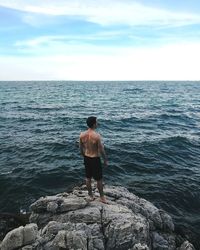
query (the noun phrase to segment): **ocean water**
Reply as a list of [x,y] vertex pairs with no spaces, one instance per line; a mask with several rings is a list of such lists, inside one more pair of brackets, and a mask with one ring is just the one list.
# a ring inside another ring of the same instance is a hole
[[200,82],[64,82],[41,82],[0,82],[0,212],[17,212],[21,209],[28,209],[29,205],[41,196],[63,192],[84,181],[84,174],[83,161],[77,143],[80,132],[86,129],[85,119],[91,115],[97,116],[99,123],[98,131],[102,136],[109,161],[109,165],[104,171],[104,181],[108,184],[123,185],[136,194],[152,202],[157,206],[165,210],[173,217],[177,229],[184,232],[196,246],[200,246],[198,239],[200,235],[200,121]]

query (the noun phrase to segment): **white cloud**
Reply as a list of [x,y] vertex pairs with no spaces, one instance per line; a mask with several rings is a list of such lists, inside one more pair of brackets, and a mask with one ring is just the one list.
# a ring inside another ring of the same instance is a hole
[[[175,12],[159,8],[143,5],[137,1],[123,0],[83,0],[85,1],[77,0],[57,0],[59,1],[47,0],[43,1],[37,0],[11,0],[7,1],[3,0],[0,0],[0,6],[12,8],[25,11],[25,12],[50,15],[55,15],[53,16],[61,15],[81,17],[89,21],[97,23],[102,25],[115,24],[140,25],[154,25],[152,24],[161,25],[183,25],[196,23],[200,23],[200,15],[184,12]],[[24,15],[24,21],[29,23],[33,22],[33,26],[36,21],[33,17]]]
[[198,64],[200,56],[200,44],[178,44],[176,45],[170,45],[157,48],[143,48],[119,49],[115,55],[101,54],[103,55],[78,55],[64,56],[26,57],[0,57],[0,66],[1,70],[0,75],[0,80],[200,80],[199,64]]
[[109,36],[109,33],[107,34],[102,33],[102,37],[99,33],[99,36],[91,35],[83,39],[77,35],[77,36],[49,36],[43,36],[28,40],[20,40],[14,43],[15,51],[16,52],[21,55],[32,56],[34,55],[34,57],[39,56],[43,57],[47,56],[54,56],[61,55],[70,56],[85,55],[83,56],[92,55],[96,56],[101,55],[115,55],[119,48],[118,46],[110,46],[106,45],[102,46],[92,44],[92,40],[96,41],[99,39],[101,40]]
[[[14,46],[19,47],[29,48],[38,47],[44,45],[44,44],[50,46],[54,44],[55,43],[59,43],[63,45],[69,45],[65,43],[68,42],[68,43],[72,42],[84,44],[85,41],[89,42],[96,41],[103,41],[101,40],[120,38],[123,36],[127,35],[130,37],[131,32],[130,31],[118,30],[119,31],[114,31],[94,32],[93,34],[83,35],[53,35],[39,36],[31,39],[23,40],[19,40],[14,43]],[[132,35],[134,39],[137,37]]]

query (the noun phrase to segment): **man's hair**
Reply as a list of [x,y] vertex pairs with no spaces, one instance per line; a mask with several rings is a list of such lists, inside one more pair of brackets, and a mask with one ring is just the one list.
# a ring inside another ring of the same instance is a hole
[[96,122],[96,120],[97,118],[93,116],[89,116],[91,117],[88,117],[86,122],[88,127],[90,128],[94,127],[93,126]]

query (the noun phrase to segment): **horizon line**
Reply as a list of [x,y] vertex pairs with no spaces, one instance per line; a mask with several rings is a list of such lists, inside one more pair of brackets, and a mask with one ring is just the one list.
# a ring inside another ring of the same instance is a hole
[[36,79],[38,80],[0,80],[0,82],[161,82],[159,81],[166,82],[200,82],[200,80],[172,80],[174,79],[170,80],[47,80],[49,79],[45,80],[44,79],[40,80]]

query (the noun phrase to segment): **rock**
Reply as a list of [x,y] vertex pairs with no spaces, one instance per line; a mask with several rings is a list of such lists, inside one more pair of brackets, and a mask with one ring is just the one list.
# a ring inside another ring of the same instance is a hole
[[107,243],[107,249],[127,249],[137,243],[142,242],[149,242],[149,224],[147,220],[142,216],[135,215],[131,210],[126,207],[122,206],[118,204],[119,205],[110,205],[104,206],[103,211],[102,221],[105,226],[105,236]]
[[7,234],[3,240],[1,246],[1,250],[12,250],[23,246],[23,231],[24,227],[23,226],[19,226],[21,227],[14,229]]
[[160,209],[159,211],[162,221],[162,229],[167,232],[173,232],[174,230],[174,226],[171,216],[170,216],[164,211]]
[[112,194],[115,198],[118,197],[116,201],[117,203],[122,204],[128,207],[133,211],[136,213],[139,213],[143,215],[150,220],[150,226],[152,230],[157,229],[163,229],[173,233],[174,230],[174,225],[172,220],[170,216],[164,211],[157,208],[151,203],[132,194],[128,193],[128,191],[124,187],[123,190],[125,193],[125,195],[117,193],[116,187],[114,190],[109,188],[104,191],[108,194]]
[[64,199],[60,206],[60,211],[61,213],[64,212],[72,211],[80,209],[86,207],[86,206],[88,203],[85,199],[80,197],[74,196],[68,196],[67,199]]
[[72,222],[74,223],[83,222],[87,224],[96,223],[101,223],[101,213],[99,209],[94,207],[89,207],[86,209],[80,209],[76,211],[71,211],[66,214],[58,215],[53,216],[53,220],[55,220],[61,222]]
[[154,232],[153,235],[153,249],[158,250],[171,250],[176,249],[175,242],[175,237],[170,235],[160,234],[156,232]]
[[53,213],[57,213],[56,212],[58,208],[58,204],[56,202],[52,201],[53,202],[49,202],[47,205],[47,212]]
[[[7,234],[2,243],[1,249],[4,250],[20,249],[25,250],[59,250],[63,249],[112,250],[177,250],[194,250],[193,246],[188,242],[184,242],[178,249],[175,242],[174,224],[170,216],[164,211],[155,207],[153,204],[131,193],[125,187],[108,186],[104,188],[109,204],[102,204],[98,199],[88,203],[87,191],[85,186],[77,187],[70,193],[63,193],[52,196],[42,197],[30,206],[32,213],[30,217],[31,224],[16,229]],[[94,197],[98,198],[98,192],[95,186],[93,186]]]
[[38,232],[38,228],[36,224],[29,224],[24,227],[22,226],[13,230],[8,233],[2,242],[1,246],[1,250],[10,250],[14,249],[27,245],[34,243],[37,237]]
[[188,241],[184,241],[180,248],[178,249],[181,250],[195,250],[194,246],[189,242]]
[[66,235],[66,231],[64,230],[60,230],[62,231],[59,231],[54,239],[53,244],[54,245],[58,246],[60,248],[67,248]]
[[38,228],[36,224],[29,224],[24,227],[23,241],[23,245],[28,245],[32,243],[36,240],[38,231]]
[[58,249],[62,248],[71,249],[104,249],[103,238],[103,234],[102,234],[100,225],[96,224],[86,225],[88,224],[82,223],[70,223],[72,222],[65,223],[61,223],[54,221],[48,223],[46,227],[42,230],[41,235],[43,239],[44,239],[43,244],[47,249]]
[[23,246],[22,250],[33,250],[33,246],[29,245],[28,245],[24,247]]
[[136,243],[132,249],[133,250],[149,250],[149,247],[147,245],[143,245],[140,243],[137,244]]
[[80,208],[84,208],[87,204],[88,203],[84,198],[75,196],[76,195],[67,195],[67,197],[64,193],[64,196],[59,195],[55,196],[51,196],[43,197],[41,198],[30,206],[31,211],[35,212],[36,213],[40,213],[51,212],[55,213],[56,212],[60,213],[65,212],[76,210]]

